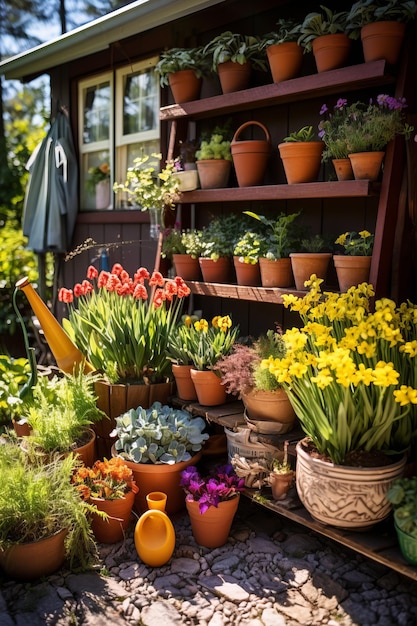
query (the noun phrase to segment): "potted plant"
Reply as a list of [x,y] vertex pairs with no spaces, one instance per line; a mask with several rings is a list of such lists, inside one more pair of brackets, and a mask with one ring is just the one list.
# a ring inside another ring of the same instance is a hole
[[291,132],[278,146],[279,153],[282,160],[287,181],[288,184],[294,184],[310,182],[317,180],[320,168],[321,160],[324,147],[324,142],[315,140],[315,133],[311,125],[305,126],[296,131]]
[[272,460],[269,480],[272,492],[272,496],[274,500],[281,500],[286,498],[287,494],[293,483],[295,475],[295,473],[291,465],[288,460],[288,449],[289,441],[284,441],[284,455],[282,461],[276,458]]
[[342,247],[344,254],[333,254],[333,259],[336,270],[340,291],[345,292],[351,287],[359,285],[360,283],[369,282],[369,276],[374,240],[374,235],[366,230],[357,232],[353,231],[343,233],[336,239],[335,244]]
[[[319,280],[312,280],[309,293],[302,298],[283,295],[284,306],[299,312],[303,328],[286,331],[282,336],[287,345],[287,354],[281,359],[270,360],[267,365],[287,391],[306,436],[297,446],[297,488],[301,501],[314,518],[338,527],[366,528],[387,517],[391,508],[385,496],[393,480],[402,474],[416,427],[416,413],[413,402],[416,390],[413,343],[415,335],[414,325],[409,323],[413,316],[414,305],[404,303],[399,306],[387,299],[377,300],[371,310],[372,287],[364,284],[350,290],[345,294],[322,293]],[[372,490],[377,490],[378,496],[374,498]],[[361,505],[367,501],[366,511]]]
[[233,250],[235,271],[236,271],[237,283],[241,285],[245,285],[256,286],[260,285],[259,255],[262,249],[262,235],[258,232],[250,231],[246,231],[242,237],[236,242]]
[[[229,354],[223,357],[218,361],[216,366],[221,375],[222,383],[228,393],[242,399],[245,406],[247,419],[254,425],[258,419],[262,421],[269,431],[275,434],[282,434],[291,430],[295,421],[295,413],[290,403],[286,392],[276,378],[261,362],[265,359],[273,359],[283,357],[287,351],[280,331],[270,329],[250,345],[244,345],[238,342],[233,345]],[[270,422],[267,426],[266,421]]]
[[262,286],[267,287],[287,287],[293,285],[293,279],[289,254],[294,248],[296,240],[296,235],[294,227],[294,222],[300,213],[287,214],[281,213],[275,218],[271,218],[257,214],[251,211],[244,211],[245,214],[255,219],[263,225],[263,229],[264,235],[260,247],[259,260]]
[[131,409],[116,418],[116,426],[111,435],[116,438],[112,451],[113,456],[121,456],[132,471],[139,491],[135,496],[135,508],[139,513],[147,509],[146,494],[155,491],[162,491],[167,494],[167,514],[174,514],[184,507],[184,495],[179,485],[180,473],[186,467],[197,462],[201,456],[201,451],[204,441],[208,439],[208,434],[204,433],[205,421],[200,417],[194,417],[187,411],[156,402],[150,408],[146,409],[140,406],[135,409]]
[[189,328],[200,319],[195,315],[184,315],[180,324],[175,327],[170,335],[169,342],[167,349],[168,357],[172,362],[172,369],[176,384],[177,392],[178,397],[183,400],[192,401],[196,400],[197,396],[194,384],[191,377],[191,370],[193,367],[193,361],[192,357],[195,338],[194,337],[194,331]]
[[122,193],[128,205],[138,207],[143,211],[149,211],[151,223],[150,238],[157,238],[163,224],[163,212],[165,208],[173,209],[180,198],[179,191],[179,183],[174,162],[166,162],[165,166],[159,171],[157,169],[162,158],[161,154],[154,153],[150,154],[144,154],[134,159],[133,166],[128,168],[125,183],[119,183],[115,182],[113,188],[116,193]]
[[260,50],[260,41],[259,37],[252,35],[245,35],[229,31],[225,31],[214,38],[204,48],[204,53],[211,56],[211,66],[213,71],[218,73],[223,94],[229,93],[246,88],[249,84],[252,69],[267,70],[266,62],[263,54]]
[[312,12],[306,15],[300,27],[300,35],[298,39],[298,43],[303,46],[306,52],[313,51],[318,73],[342,67],[348,60],[351,45],[351,41],[346,32],[348,14],[346,11],[334,12],[327,7],[320,5],[322,12]]
[[199,180],[195,158],[195,154],[198,148],[196,140],[179,140],[179,148],[180,154],[175,160],[176,175],[179,182],[179,191],[183,192],[195,190],[199,187]]
[[290,253],[291,265],[297,291],[301,291],[305,289],[305,285],[313,274],[319,279],[326,280],[327,273],[332,254],[329,250],[329,247],[325,238],[318,234],[301,239],[298,250]]
[[[22,419],[20,413],[23,402],[21,391],[27,387],[31,377],[31,368],[28,358],[15,358],[5,354],[0,354],[0,431],[13,425],[18,435],[24,434],[28,434],[28,430],[26,422]],[[19,427],[23,428],[23,432],[18,432]]]
[[208,139],[203,139],[196,153],[196,162],[200,183],[202,189],[227,187],[231,169],[232,158],[231,153],[231,143],[227,136],[227,129],[216,127],[213,131]]
[[107,514],[105,519],[98,514],[93,514],[91,520],[92,529],[97,541],[101,543],[114,543],[122,540],[131,520],[131,513],[134,501],[134,497],[138,490],[132,471],[121,458],[115,457],[110,459],[96,460],[92,467],[80,467],[74,474],[72,480],[84,500],[95,505],[99,511],[103,511]]
[[301,70],[303,55],[303,48],[299,45],[298,40],[300,33],[301,24],[291,19],[279,19],[276,24],[277,29],[263,36],[260,43],[260,50],[266,50],[267,57],[269,64],[273,80],[276,83],[299,76]]
[[320,116],[323,116],[319,124],[319,131],[318,136],[323,142],[325,147],[322,154],[322,161],[326,162],[331,159],[335,169],[336,175],[338,180],[349,180],[353,179],[353,172],[351,163],[349,157],[349,151],[347,143],[347,139],[344,132],[344,123],[348,115],[348,101],[344,98],[339,98],[333,108],[333,112],[330,112],[327,105],[323,104],[320,110]]
[[71,452],[77,453],[86,466],[91,465],[95,457],[95,434],[91,427],[107,416],[97,407],[97,397],[94,391],[94,385],[100,379],[100,375],[85,374],[80,371],[72,375],[66,374],[49,378],[45,376],[39,376],[37,383],[32,388],[33,399],[23,403],[21,410],[21,415],[28,425],[30,430],[30,436],[25,438],[26,444],[32,445],[39,449],[40,453],[50,457],[57,453],[64,454]]
[[192,48],[180,48],[176,47],[162,52],[159,60],[154,69],[158,74],[160,78],[160,83],[162,87],[170,85],[174,100],[178,104],[198,99],[200,93],[203,77],[209,74],[210,66],[209,59],[202,47]]
[[231,261],[233,255],[234,245],[235,241],[245,232],[247,222],[240,214],[223,214],[210,221],[209,225],[202,229],[201,234],[201,250],[199,262],[204,282],[210,282],[227,283],[232,282],[232,271],[233,267]]
[[405,27],[407,22],[414,20],[417,14],[417,4],[412,0],[359,0],[353,4],[348,14],[347,23],[347,31],[353,39],[361,38],[364,56],[366,62],[384,59],[390,64],[394,65],[398,61],[405,34]]
[[244,489],[244,479],[238,477],[234,471],[233,466],[229,465],[216,466],[211,469],[208,474],[203,476],[195,466],[190,466],[182,471],[180,483],[186,494],[185,502],[190,519],[193,534],[197,544],[210,548],[220,547],[226,543],[239,502],[240,494]]
[[405,559],[413,565],[417,565],[417,476],[403,477],[396,480],[394,482],[386,495],[388,501],[392,504],[394,519],[394,523],[401,551]]
[[380,94],[374,99],[370,99],[369,103],[357,102],[347,105],[344,119],[341,123],[339,129],[341,137],[345,139],[355,178],[362,179],[377,180],[387,144],[398,135],[404,135],[407,140],[414,129],[404,122],[404,110],[407,105],[404,98],[398,99],[387,94]]
[[184,280],[199,280],[201,277],[198,259],[201,253],[201,231],[194,229],[180,230],[178,222],[172,228],[164,230],[161,254],[163,258],[168,258],[172,260],[174,264],[176,273],[181,276]]
[[110,178],[111,172],[109,163],[105,162],[97,166],[88,168],[88,172],[89,176],[87,180],[87,188],[90,193],[95,194],[96,204],[96,209],[108,209],[111,201],[110,194]]
[[[76,284],[73,290],[62,288],[59,293],[59,300],[68,304],[68,318],[63,319],[62,324],[67,334],[93,365],[95,369],[103,372],[103,380],[95,383],[95,391],[98,397],[98,405],[111,420],[104,420],[94,427],[99,437],[99,443],[103,445],[103,456],[109,456],[111,445],[109,435],[114,426],[114,418],[125,410],[139,406],[149,407],[156,399],[166,402],[173,389],[171,365],[166,352],[169,337],[179,318],[184,298],[191,292],[180,276],[166,281],[158,271],[151,275],[146,268],[139,268],[132,278],[120,264],[115,264],[110,272],[103,271],[99,273],[95,267],[90,266],[87,271],[87,278],[80,284]],[[118,399],[116,404],[115,393]]]
[[[265,125],[260,122],[254,120],[243,123],[236,131],[231,142],[231,152],[234,166],[239,187],[245,187],[262,185],[271,151],[271,140],[269,131]],[[265,137],[261,139],[247,139],[241,140],[240,136],[246,129],[254,127],[261,129]]]
[[60,568],[67,558],[69,567],[73,571],[90,567],[95,560],[95,547],[94,538],[86,514],[95,512],[95,507],[85,502],[71,481],[71,477],[79,465],[79,461],[71,454],[64,458],[55,456],[47,461],[31,449],[27,453],[18,443],[3,440],[0,449],[0,468],[3,484],[0,494],[1,517],[0,528],[0,567],[11,579],[27,581],[34,580],[51,574]]

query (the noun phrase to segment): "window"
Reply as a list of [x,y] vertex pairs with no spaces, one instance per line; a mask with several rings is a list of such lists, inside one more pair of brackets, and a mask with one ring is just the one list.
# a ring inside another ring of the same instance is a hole
[[133,164],[133,160],[144,151],[148,153],[159,152],[159,80],[153,69],[159,58],[154,57],[145,61],[124,67],[116,71],[115,75],[108,73],[80,82],[80,102],[79,107],[81,167],[81,207],[85,210],[115,208],[126,208],[126,201],[119,195],[114,196],[112,192],[113,181],[123,182],[128,168]]

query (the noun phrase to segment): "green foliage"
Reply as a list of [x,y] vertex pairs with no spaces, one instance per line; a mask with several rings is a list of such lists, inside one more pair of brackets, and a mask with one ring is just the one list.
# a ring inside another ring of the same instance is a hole
[[345,33],[346,29],[348,13],[346,11],[338,12],[334,12],[321,4],[322,13],[316,12],[312,12],[305,16],[304,20],[300,28],[301,34],[297,42],[303,46],[306,52],[312,51],[312,42],[318,37],[331,34],[341,33]]
[[189,229],[182,231],[179,229],[174,227],[173,229],[169,229],[164,233],[164,237],[162,245],[162,257],[172,259],[172,254],[188,254],[197,259],[200,255],[201,249],[201,231]]
[[301,31],[301,24],[291,19],[279,19],[276,24],[279,28],[263,36],[260,45],[260,49],[262,50],[272,45],[279,45],[288,42],[297,42],[299,36]]
[[417,538],[417,475],[410,477],[396,479],[389,490],[386,495],[387,500],[392,504],[394,511],[394,519],[397,526],[405,533]]
[[241,262],[253,265],[257,263],[261,254],[263,246],[263,242],[262,235],[258,232],[246,231],[243,236],[236,243],[234,248],[233,255],[238,257]]
[[235,243],[242,237],[249,227],[250,221],[240,214],[224,214],[211,221],[209,225],[202,230],[201,235],[201,257],[210,258],[217,261],[220,257],[231,257],[233,254]]
[[56,457],[46,463],[39,455],[25,452],[20,446],[12,442],[7,442],[0,446],[0,471],[2,478],[2,488],[0,492],[0,548],[5,549],[13,545],[31,542],[46,538],[63,529],[68,529],[66,544],[66,550],[70,568],[74,571],[78,568],[86,568],[92,564],[95,553],[95,543],[86,513],[97,510],[83,501],[81,495],[71,481],[72,474],[79,464],[71,454],[64,459]]
[[221,132],[214,131],[209,140],[202,140],[199,150],[197,150],[195,156],[197,160],[224,159],[225,160],[232,161],[230,142],[227,138],[226,140],[224,136]]
[[208,53],[201,47],[195,48],[172,48],[161,53],[160,59],[155,67],[155,71],[159,74],[161,87],[169,85],[169,75],[173,74],[179,71],[186,70],[193,70],[195,74],[198,78],[205,76],[209,73],[210,65],[210,59]]
[[261,255],[271,260],[283,258],[287,258],[296,245],[296,232],[293,223],[300,214],[299,212],[288,215],[284,213],[279,214],[276,218],[269,218],[265,216],[257,214],[251,211],[244,211],[245,214],[257,220],[263,224],[266,230],[266,234],[261,251]]
[[96,375],[86,375],[81,371],[75,375],[66,374],[60,378],[56,376],[49,380],[46,376],[41,376],[33,389],[33,401],[27,407],[23,406],[21,414],[32,428],[30,440],[46,452],[66,452],[73,449],[88,427],[103,418],[105,414],[97,408],[93,385],[100,377]]
[[417,3],[413,0],[359,0],[353,4],[348,14],[347,21],[347,31],[352,39],[358,39],[362,26],[379,21],[385,21],[389,20],[403,22],[407,22],[415,19],[417,12]]
[[29,381],[30,369],[29,361],[25,358],[13,358],[6,355],[0,355],[0,427],[3,425],[11,426],[11,420],[20,416],[22,401],[19,396],[20,389]]
[[125,459],[137,463],[160,463],[171,464],[187,461],[194,455],[201,450],[203,442],[209,438],[208,434],[202,433],[206,425],[204,420],[200,417],[192,417],[188,411],[173,408],[167,405],[163,405],[159,402],[155,402],[149,409],[142,408],[132,409],[116,418],[116,427],[112,433],[118,437],[115,443],[115,449],[118,455]]
[[242,65],[249,60],[252,66],[263,71],[267,71],[267,64],[263,52],[260,51],[260,38],[252,35],[243,35],[226,31],[213,38],[204,48],[204,53],[211,56],[211,68],[216,72],[219,64],[229,61],[233,61]]
[[298,130],[299,131],[294,131],[282,140],[285,142],[310,142],[316,140],[314,131],[312,126],[305,126]]

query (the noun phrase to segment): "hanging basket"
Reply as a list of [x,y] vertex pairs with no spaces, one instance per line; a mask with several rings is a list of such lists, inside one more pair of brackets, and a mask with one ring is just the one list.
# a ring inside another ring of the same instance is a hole
[[[271,142],[269,130],[262,123],[255,121],[249,121],[240,126],[233,137],[231,144],[231,151],[237,179],[239,187],[262,185],[268,161],[271,151]],[[262,140],[248,140],[238,141],[239,136],[244,130],[251,126],[257,126],[261,128],[265,134],[266,139]]]

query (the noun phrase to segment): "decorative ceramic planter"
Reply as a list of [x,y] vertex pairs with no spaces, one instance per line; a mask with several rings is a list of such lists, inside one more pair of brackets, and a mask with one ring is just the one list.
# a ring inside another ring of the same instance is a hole
[[108,519],[104,519],[95,514],[92,515],[91,527],[98,542],[109,544],[115,543],[124,539],[126,530],[130,523],[135,494],[131,490],[122,498],[111,500],[107,500],[99,498],[90,498],[90,503],[96,505],[98,510],[106,512],[109,516]]
[[208,159],[206,160],[202,159],[196,162],[201,189],[211,189],[224,188],[228,186],[228,184],[231,168],[231,161],[224,159]]
[[324,144],[322,141],[313,141],[311,142],[283,142],[278,145],[278,149],[282,160],[287,181],[288,184],[297,184],[317,181],[321,165],[321,160]]
[[351,45],[351,40],[345,33],[337,33],[333,34],[325,35],[315,38],[312,42],[312,48],[318,72],[326,71],[343,67],[348,61]]
[[303,48],[296,42],[287,42],[280,44],[276,44],[269,46],[266,50],[273,81],[274,83],[278,83],[296,77],[300,74],[303,58]]
[[296,289],[300,291],[307,290],[304,283],[309,280],[311,275],[314,274],[325,281],[326,279],[329,263],[332,257],[332,253],[291,253],[290,257],[295,281]]
[[261,285],[261,279],[260,274],[259,263],[252,264],[239,261],[239,257],[235,256],[234,259],[234,264],[236,275],[238,285],[257,286]]
[[260,267],[261,281],[263,287],[288,287],[292,286],[294,282],[292,269],[291,265],[291,261],[289,257],[275,260],[266,259],[261,257],[259,260]]
[[296,415],[285,390],[281,389],[275,391],[263,391],[253,390],[246,394],[242,394],[242,400],[245,406],[248,416],[252,420],[267,420],[275,424],[274,434],[283,434],[290,431],[295,423]]
[[4,550],[0,550],[0,567],[9,578],[21,581],[31,581],[51,574],[57,571],[64,563],[66,554],[65,549],[65,539],[67,534],[67,530],[63,530],[47,538],[30,543],[16,544]]
[[378,179],[385,153],[385,152],[380,151],[378,152],[364,152],[349,154],[349,158],[351,162],[355,180],[366,180],[375,181]]
[[364,282],[368,282],[372,257],[370,256],[358,256],[334,255],[333,260],[336,270],[340,291],[345,293],[351,286],[356,286]]
[[175,549],[175,531],[172,523],[168,516],[164,511],[152,508],[141,515],[136,525],[134,535],[134,540],[136,551],[143,562],[152,567],[160,567],[169,561]]
[[[245,187],[261,185],[263,181],[271,151],[271,144],[269,131],[262,123],[255,121],[250,121],[241,125],[235,133],[231,142],[231,151],[237,179],[239,187]],[[266,138],[261,140],[238,140],[242,131],[252,126],[256,126],[262,129]]]
[[322,523],[341,528],[356,530],[366,530],[388,517],[392,507],[385,496],[395,479],[402,475],[406,460],[405,456],[392,464],[379,467],[360,467],[341,466],[312,457],[308,451],[308,440],[304,439],[297,444],[296,479],[297,490],[301,501],[313,518]]
[[195,401],[197,398],[195,387],[193,381],[191,377],[191,373],[192,365],[179,365],[173,364],[172,367],[173,374],[176,382],[177,392],[178,397],[183,400],[190,401]]
[[111,209],[110,188],[110,184],[109,180],[104,180],[97,183],[95,190],[95,208],[98,210]]
[[[139,492],[135,494],[134,509],[138,514],[148,509],[146,498],[146,494],[157,491],[162,491],[167,494],[167,498],[166,511],[168,515],[172,515],[182,510],[185,505],[185,497],[183,489],[179,485],[181,472],[190,465],[195,465],[200,459],[203,453],[199,452],[193,456],[187,461],[171,464],[136,463],[123,459],[126,465],[132,470],[136,484],[139,488]],[[113,445],[111,453],[113,457],[118,455]]]
[[405,533],[395,524],[395,528],[401,552],[403,556],[407,562],[413,565],[417,565],[417,538],[412,536]]
[[246,62],[242,64],[232,61],[227,61],[218,65],[217,70],[223,94],[227,94],[247,88],[249,84],[252,70],[250,62]]
[[168,78],[174,101],[178,104],[195,100],[199,98],[202,84],[202,79],[197,77],[194,71],[190,69],[191,70],[182,70],[168,76]]
[[240,497],[240,493],[231,499],[219,503],[217,507],[211,505],[205,513],[201,514],[199,508],[199,502],[190,501],[186,501],[187,510],[190,517],[192,531],[197,544],[210,548],[214,548],[219,547],[225,544],[228,538],[235,514],[238,508]]
[[184,192],[196,190],[199,186],[199,178],[197,169],[191,169],[177,172],[176,177],[178,181],[179,191]]
[[195,388],[199,404],[206,406],[217,406],[225,403],[227,398],[225,387],[222,383],[221,379],[213,370],[201,370],[191,369],[191,375]]
[[398,62],[401,49],[405,34],[405,23],[397,21],[378,21],[363,26],[361,30],[361,38],[365,62],[367,62],[384,59],[392,66]]

